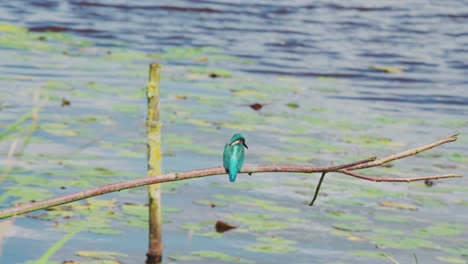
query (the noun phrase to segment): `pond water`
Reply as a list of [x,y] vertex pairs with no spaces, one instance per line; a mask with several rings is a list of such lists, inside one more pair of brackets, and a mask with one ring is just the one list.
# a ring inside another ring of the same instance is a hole
[[[247,138],[246,164],[309,164],[319,166],[343,163],[375,155],[380,157],[434,141],[461,132],[458,141],[384,167],[365,170],[368,175],[399,177],[433,175],[455,172],[466,175],[468,164],[468,63],[468,17],[466,1],[420,1],[401,3],[393,1],[239,1],[140,1],[130,4],[126,1],[86,0],[1,1],[0,10],[0,206],[5,209],[17,203],[39,200],[146,175],[145,89],[149,62],[163,63],[161,101],[163,172],[220,166],[223,146],[235,132],[242,132]],[[229,183],[227,175],[163,184],[163,217],[164,263],[391,263],[390,258],[403,263],[432,263],[468,263],[468,181],[466,177],[436,181],[428,188],[423,182],[405,183],[372,183],[337,174],[328,174],[315,207],[308,207],[320,175],[265,173],[249,176],[241,173],[235,183]],[[143,263],[147,249],[147,188],[138,188],[0,221],[0,263],[62,263],[65,259],[83,263]],[[225,233],[216,233],[214,226],[218,219],[238,227]],[[258,111],[249,106],[256,103],[263,105]]]

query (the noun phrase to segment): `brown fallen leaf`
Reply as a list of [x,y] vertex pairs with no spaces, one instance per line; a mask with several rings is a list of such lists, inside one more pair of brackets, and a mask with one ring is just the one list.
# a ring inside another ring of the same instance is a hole
[[257,111],[261,109],[265,104],[257,103],[252,104],[249,105],[253,110]]
[[215,229],[217,231],[215,232],[222,233],[229,231],[229,230],[237,228],[238,227],[234,226],[222,221],[217,221],[215,225]]

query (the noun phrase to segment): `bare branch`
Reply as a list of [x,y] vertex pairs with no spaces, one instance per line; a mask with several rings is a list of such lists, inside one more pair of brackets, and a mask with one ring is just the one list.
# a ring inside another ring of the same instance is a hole
[[416,177],[404,178],[398,178],[380,177],[368,176],[344,169],[340,171],[341,173],[362,179],[377,182],[410,182],[428,180],[434,180],[446,178],[453,178],[462,177],[462,175],[458,174],[447,174],[443,175],[425,176]]
[[[241,173],[276,172],[313,173],[320,172],[323,174],[316,191],[314,202],[317,197],[321,182],[326,173],[333,172],[341,173],[366,180],[385,182],[406,182],[428,180],[432,180],[446,178],[463,177],[458,174],[451,174],[421,177],[407,178],[388,178],[367,176],[351,171],[378,166],[387,162],[413,155],[425,150],[453,141],[457,140],[457,135],[455,135],[425,146],[413,149],[389,156],[385,158],[376,160],[375,157],[351,163],[335,166],[329,166],[319,167],[299,165],[252,165],[244,166]],[[220,166],[212,168],[195,170],[183,172],[163,174],[157,177],[147,177],[139,178],[123,182],[111,184],[66,195],[38,202],[27,203],[14,207],[0,210],[0,219],[22,214],[59,205],[77,201],[88,198],[104,194],[141,186],[174,181],[225,174],[226,172],[224,168]]]

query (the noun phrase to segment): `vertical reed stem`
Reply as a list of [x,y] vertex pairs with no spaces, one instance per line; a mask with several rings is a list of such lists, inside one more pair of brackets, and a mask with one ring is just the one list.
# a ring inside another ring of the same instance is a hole
[[[148,177],[155,177],[161,174],[161,161],[162,157],[161,150],[161,129],[159,104],[160,98],[160,73],[161,65],[153,63],[154,64],[150,64],[149,81],[147,88],[147,100],[148,104],[147,115],[147,137]],[[162,258],[163,246],[161,238],[162,228],[161,197],[160,184],[148,185],[149,197],[149,250],[148,250],[146,263],[149,264],[160,263]]]

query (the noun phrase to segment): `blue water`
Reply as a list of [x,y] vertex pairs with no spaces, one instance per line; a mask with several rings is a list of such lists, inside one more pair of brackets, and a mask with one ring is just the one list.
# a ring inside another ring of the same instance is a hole
[[[175,47],[217,48],[232,59],[214,61],[208,56],[208,67],[230,70],[232,79],[213,78],[177,81],[186,77],[186,69],[201,64],[194,59],[164,60],[162,107],[162,120],[166,120],[163,133],[190,136],[195,144],[203,144],[220,155],[164,146],[164,171],[185,170],[220,165],[223,145],[239,128],[231,128],[222,122],[238,122],[252,125],[241,132],[247,135],[247,163],[309,163],[320,165],[376,155],[381,156],[426,143],[460,132],[460,140],[435,152],[443,158],[434,161],[415,158],[394,164],[403,167],[402,171],[387,171],[393,176],[431,175],[451,172],[466,173],[468,108],[468,1],[419,1],[413,2],[377,1],[239,1],[137,1],[38,1],[4,1],[0,3],[0,23],[14,24],[38,33],[50,31],[70,34],[77,39],[92,41],[96,45],[72,59],[63,59],[62,55],[42,56],[41,51],[0,49],[0,76],[15,81],[2,80],[0,88],[0,117],[3,128],[31,108],[31,97],[37,87],[50,80],[67,80],[79,91],[85,83],[96,82],[115,87],[115,92],[96,93],[97,101],[62,93],[73,101],[70,108],[57,108],[48,104],[42,111],[45,119],[56,119],[62,114],[78,117],[96,113],[106,115],[116,126],[90,125],[79,136],[65,139],[39,131],[35,134],[48,142],[31,144],[27,150],[30,154],[53,153],[60,155],[82,150],[84,154],[99,157],[91,160],[77,158],[72,164],[89,164],[133,173],[130,177],[143,176],[145,172],[144,117],[145,102],[136,100],[134,92],[145,86],[148,59],[136,59],[129,65],[88,62],[97,54],[116,49],[146,53],[166,53]],[[385,252],[402,263],[413,263],[413,251],[417,254],[420,263],[439,263],[442,256],[468,261],[466,252],[451,252],[420,246],[406,249],[384,248],[379,251],[375,242],[359,232],[353,234],[364,239],[357,243],[345,235],[334,234],[333,221],[322,216],[335,210],[358,215],[371,220],[363,225],[403,231],[396,237],[403,240],[415,229],[442,222],[465,225],[468,220],[466,178],[441,181],[431,190],[422,184],[380,184],[351,181],[354,185],[375,186],[384,190],[402,193],[402,197],[386,196],[358,198],[361,191],[347,186],[343,176],[325,181],[319,205],[312,209],[306,206],[317,178],[302,178],[304,186],[285,185],[301,176],[279,174],[261,174],[251,178],[241,174],[237,184],[268,184],[263,188],[254,185],[249,189],[233,189],[225,176],[191,181],[173,193],[164,193],[164,206],[182,208],[182,213],[169,214],[170,222],[164,225],[165,263],[219,263],[217,259],[171,260],[168,255],[212,250],[260,263],[378,263],[388,261],[384,258],[362,258],[351,252],[360,250]],[[1,244],[0,263],[20,263],[37,258],[64,234],[55,231],[49,221],[21,218],[11,225]],[[98,235],[84,231],[57,252],[53,260],[75,259],[77,250],[95,250],[124,252],[123,263],[142,263],[147,245],[145,229],[125,226],[120,218],[114,224],[124,232],[118,235]],[[236,229],[216,238],[202,236],[179,227],[187,223],[222,220],[236,211],[268,215],[291,226],[286,229],[255,232]],[[218,194],[236,195],[271,201],[285,207],[299,209],[290,216],[307,221],[292,223],[288,213],[269,211],[235,202],[214,209],[197,205],[193,201],[216,198]],[[245,250],[245,246],[258,243],[257,237],[277,236],[296,241],[296,250],[288,253],[261,253]],[[441,206],[421,206],[415,211],[383,209],[376,206],[382,199],[417,204],[416,198],[403,195],[413,193],[444,200]],[[61,175],[63,167],[52,160],[38,164],[26,156],[17,161],[16,166],[33,171],[46,179],[50,171]],[[345,139],[370,134],[392,139],[396,143],[385,147],[365,147]],[[144,188],[135,192],[112,194],[104,197],[123,203],[128,200],[146,203]],[[460,235],[445,238],[441,244],[463,249],[468,243],[466,226]],[[90,142],[123,143],[120,148],[142,154],[136,157],[121,155],[106,145],[89,146]],[[402,216],[412,220],[408,223],[397,224],[372,220],[378,214]],[[329,151],[319,145],[309,152],[306,138],[315,138],[337,147],[339,151]],[[118,113],[113,107],[115,102],[136,106],[137,110],[127,115]],[[386,73],[371,67],[376,65],[401,68],[401,73]],[[326,204],[332,198],[362,202],[358,205]],[[173,116],[187,116],[199,120],[208,120],[208,125],[200,126]],[[236,89],[260,92],[268,97],[236,95]],[[0,144],[1,158],[6,157],[11,140]],[[256,102],[267,103],[262,110],[255,112],[247,106]],[[64,190],[50,189],[56,195],[86,188],[82,186]],[[116,180],[106,177],[93,183],[99,185]],[[330,123],[311,122],[305,117],[320,118]],[[177,101],[174,96],[187,94],[190,99]],[[292,102],[300,106],[296,109],[284,106]],[[13,183],[6,181],[0,185],[3,190]],[[462,159],[453,159],[453,153],[461,155]],[[98,136],[88,136],[95,131],[102,133]],[[68,175],[79,181],[81,175]],[[236,77],[243,82],[237,88]],[[450,191],[437,191],[439,186]],[[6,158],[0,165],[7,166]],[[436,242],[440,237],[429,238]]]

